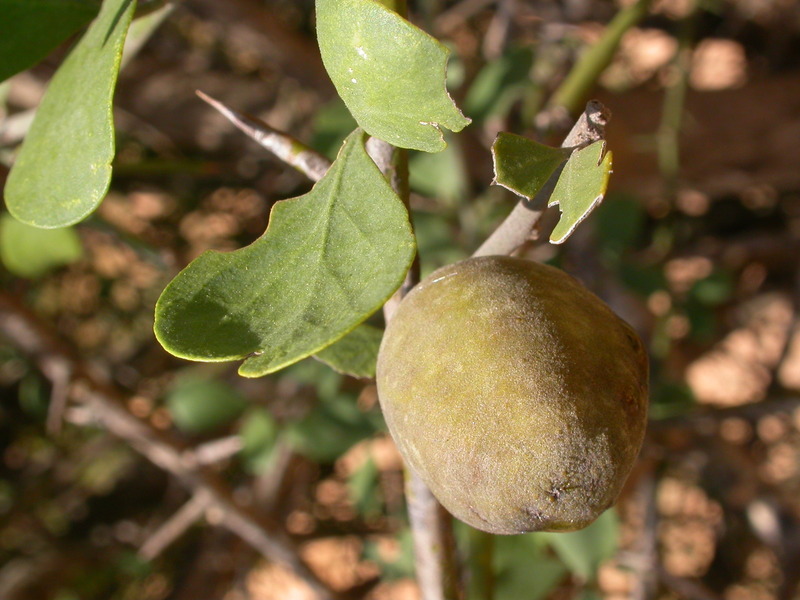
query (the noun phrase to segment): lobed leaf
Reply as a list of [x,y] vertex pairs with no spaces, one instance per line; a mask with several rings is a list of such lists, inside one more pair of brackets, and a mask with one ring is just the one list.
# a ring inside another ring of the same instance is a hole
[[362,324],[335,343],[317,353],[315,357],[340,373],[360,378],[371,378],[375,377],[378,350],[383,336],[383,330],[367,324]]
[[80,221],[96,209],[108,190],[114,153],[114,131],[112,117],[112,99],[119,68],[123,44],[135,7],[135,0],[105,0],[98,16],[55,74],[43,99],[6,183],[5,198],[8,211],[22,222],[42,228],[64,227]]
[[455,105],[446,90],[446,66],[449,50],[434,38],[375,0],[316,0],[318,42],[325,67],[339,94],[360,126],[371,135],[397,146],[437,153],[446,147],[441,127],[457,132],[471,122]]
[[416,251],[406,209],[365,151],[365,133],[357,130],[349,136],[332,167],[307,195],[275,203],[266,233],[249,246],[230,253],[206,252],[184,269],[165,289],[156,306],[155,334],[164,347],[178,357],[202,361],[222,361],[246,358],[238,373],[249,378],[266,375],[322,350],[355,328],[382,305],[400,285]]
[[0,0],[0,81],[7,79],[15,74],[32,67],[46,57],[53,50],[97,15],[99,4],[90,0]]
[[606,142],[601,140],[574,151],[564,168],[549,200],[548,206],[560,205],[561,217],[551,234],[550,241],[555,244],[563,243],[575,229],[600,203],[605,195],[612,165],[612,152],[605,152]]
[[500,132],[494,142],[492,148],[495,178],[494,182],[531,201],[558,168],[568,160],[572,149],[555,148],[541,144],[525,137],[505,132]]
[[10,272],[20,277],[35,278],[44,275],[53,269],[78,260],[83,252],[80,238],[73,228],[65,228],[45,230],[21,223],[5,212],[0,218],[0,258]]

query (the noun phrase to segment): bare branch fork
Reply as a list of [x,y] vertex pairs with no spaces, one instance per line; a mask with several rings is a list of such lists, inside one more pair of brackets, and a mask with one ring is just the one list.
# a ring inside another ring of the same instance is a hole
[[[244,540],[269,560],[287,567],[307,583],[321,600],[334,600],[338,596],[314,574],[301,560],[293,542],[273,520],[238,503],[226,483],[213,471],[204,466],[197,453],[185,450],[177,441],[134,416],[124,408],[125,393],[93,374],[91,368],[69,347],[14,298],[5,292],[0,291],[0,332],[32,359],[47,377],[65,372],[72,374],[67,396],[89,408],[94,419],[112,434],[126,441],[137,451],[156,465],[176,477],[194,495],[194,500],[171,519],[173,528],[190,517],[211,510],[219,519],[219,524]],[[146,555],[151,554],[170,541],[170,521],[158,538],[141,551]]]
[[[553,187],[546,185],[531,201],[524,199],[520,200],[509,215],[478,249],[473,256],[501,255],[510,255],[530,239],[531,235],[547,208],[547,202]],[[605,135],[605,128],[610,118],[610,111],[599,102],[595,100],[588,102],[585,109],[561,144],[561,148],[572,148],[603,139]]]

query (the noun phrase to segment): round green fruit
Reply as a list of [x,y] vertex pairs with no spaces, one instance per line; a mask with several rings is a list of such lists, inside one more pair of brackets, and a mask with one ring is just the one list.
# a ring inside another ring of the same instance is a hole
[[645,349],[633,329],[572,277],[555,268],[512,257],[476,257],[439,269],[414,288],[399,306],[387,328],[379,352],[377,370],[378,393],[387,424],[405,460],[453,515],[478,529],[502,535],[544,530],[574,530],[588,525],[615,501],[640,449],[646,424],[648,365]]

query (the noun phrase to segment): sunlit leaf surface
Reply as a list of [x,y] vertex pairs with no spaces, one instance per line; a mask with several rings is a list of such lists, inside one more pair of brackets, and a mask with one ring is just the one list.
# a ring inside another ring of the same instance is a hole
[[448,49],[428,34],[374,0],[316,0],[317,36],[324,64],[339,94],[361,127],[370,134],[400,147],[436,152],[446,147],[441,128],[458,132],[470,122],[455,105],[446,90],[445,83]]
[[566,240],[580,223],[599,205],[605,195],[612,164],[612,152],[605,152],[605,142],[601,140],[574,152],[565,166],[549,200],[548,206],[558,205],[561,212],[561,218],[551,234],[550,239],[552,243],[559,244]]
[[112,99],[126,33],[135,8],[135,0],[105,0],[98,16],[55,74],[42,101],[6,183],[5,198],[8,210],[20,221],[43,228],[61,227],[79,222],[96,209],[108,190],[115,145],[112,115]]
[[256,377],[270,373],[319,351],[344,336],[379,308],[400,285],[415,253],[415,244],[405,207],[366,153],[364,134],[359,130],[350,135],[333,166],[307,195],[275,204],[266,233],[251,245],[231,253],[207,252],[196,259],[169,284],[156,305],[155,333],[161,343],[169,352],[184,358],[205,361],[246,359],[238,371],[245,376]]

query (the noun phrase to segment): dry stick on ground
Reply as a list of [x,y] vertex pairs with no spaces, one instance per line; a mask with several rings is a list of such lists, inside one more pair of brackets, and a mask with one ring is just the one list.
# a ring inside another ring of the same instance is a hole
[[174,476],[195,495],[205,496],[208,500],[208,507],[218,518],[220,524],[243,539],[268,559],[290,569],[310,586],[321,600],[332,600],[337,597],[300,559],[293,543],[279,527],[264,515],[256,513],[236,502],[229,488],[215,473],[199,464],[192,452],[187,452],[175,441],[167,435],[134,416],[123,407],[126,394],[102,380],[80,359],[75,351],[61,340],[13,297],[0,291],[0,332],[12,341],[14,345],[32,358],[45,375],[53,371],[53,365],[59,365],[73,374],[69,392],[70,398],[88,407],[96,421],[110,433],[124,440],[153,463]]
[[[510,255],[531,238],[531,234],[547,208],[547,202],[552,190],[552,186],[546,186],[531,200],[523,199],[517,204],[509,215],[472,256],[503,255]],[[605,127],[610,118],[610,111],[598,101],[590,101],[562,144],[562,148],[581,146],[604,138]]]

